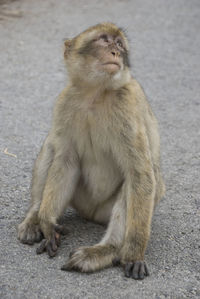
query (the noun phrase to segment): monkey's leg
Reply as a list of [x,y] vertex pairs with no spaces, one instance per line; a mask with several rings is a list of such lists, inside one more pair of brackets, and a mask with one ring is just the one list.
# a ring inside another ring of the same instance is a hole
[[51,257],[55,256],[59,242],[60,233],[62,233],[62,227],[57,224],[57,220],[61,217],[69,203],[73,195],[79,178],[80,172],[76,159],[72,156],[68,157],[70,158],[59,155],[55,157],[51,166],[49,169],[47,178],[43,194],[43,198],[40,207],[39,213],[38,215],[42,232],[45,238],[37,250],[37,253],[41,253],[46,250]]
[[33,172],[32,186],[31,195],[31,204],[26,216],[23,222],[18,225],[18,238],[22,243],[31,244],[35,242],[39,242],[42,237],[42,233],[39,224],[38,213],[42,199],[42,195],[49,167],[51,165],[53,158],[53,150],[51,146],[48,142],[48,138],[47,138],[36,160]]
[[111,265],[113,261],[118,257],[119,249],[122,244],[124,236],[125,226],[125,202],[123,196],[123,185],[117,196],[118,197],[114,206],[112,212],[109,224],[105,235],[101,242],[96,245],[89,247],[81,247],[73,251],[70,255],[69,259],[65,265],[63,265],[61,269],[66,271],[75,270],[83,272],[92,272],[103,268]]
[[154,205],[155,187],[155,179],[152,172],[145,171],[144,173],[136,173],[140,178],[141,183],[137,185],[137,179],[130,178],[130,180],[127,184],[126,211],[126,225],[124,243],[120,251],[120,258],[121,264],[125,266],[125,273],[126,277],[131,277],[135,279],[143,279],[144,277],[150,275],[146,264],[144,260],[144,256],[148,240],[150,235],[150,231],[151,221],[153,210]]

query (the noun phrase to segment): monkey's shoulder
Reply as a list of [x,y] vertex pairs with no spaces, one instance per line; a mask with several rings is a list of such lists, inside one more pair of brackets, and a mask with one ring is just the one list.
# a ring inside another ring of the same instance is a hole
[[54,118],[58,116],[62,115],[65,117],[67,116],[68,112],[72,113],[74,107],[76,106],[76,100],[77,96],[76,94],[70,86],[67,86],[59,95],[55,103],[53,112]]
[[119,100],[119,102],[123,104],[131,111],[133,110],[138,113],[138,110],[143,111],[151,110],[150,105],[147,99],[143,89],[141,85],[140,85],[138,81],[132,78],[131,80],[117,91],[117,96]]
[[142,87],[136,79],[132,78],[131,79],[131,80],[120,88],[118,91],[118,95],[121,96],[122,100],[124,98],[131,98],[134,100],[135,104],[136,102],[141,100],[141,98],[146,98]]

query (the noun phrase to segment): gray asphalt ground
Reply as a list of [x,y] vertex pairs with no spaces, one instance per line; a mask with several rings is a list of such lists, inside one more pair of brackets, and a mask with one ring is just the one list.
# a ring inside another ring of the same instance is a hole
[[[1,200],[0,217],[0,298],[168,298],[200,298],[199,233],[200,184],[199,180],[200,170],[200,14],[200,0],[176,0],[172,1],[156,0],[111,1],[102,0],[70,1],[58,0],[20,0],[0,7],[0,174]],[[30,184],[33,162],[49,129],[53,105],[57,96],[66,84],[67,78],[63,62],[62,44],[65,38],[72,37],[89,26],[104,21],[111,21],[127,29],[131,45],[132,72],[142,85],[156,114],[160,124],[162,151],[162,165],[167,188],[167,194],[156,210],[152,225],[152,234],[146,254],[146,258],[152,274],[142,282],[125,278],[121,268],[109,268],[94,274],[86,274],[62,272],[60,268],[67,258],[70,251],[78,246],[93,244],[100,240],[106,228],[83,220],[73,211],[66,212],[64,220],[70,231],[68,236],[64,237],[58,254],[54,259],[49,259],[46,254],[37,256],[35,252],[37,246],[28,246],[20,244],[16,237],[16,226],[24,216],[30,199]]]

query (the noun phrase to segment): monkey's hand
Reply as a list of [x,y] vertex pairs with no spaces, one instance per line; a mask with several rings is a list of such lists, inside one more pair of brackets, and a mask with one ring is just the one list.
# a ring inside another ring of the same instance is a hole
[[42,228],[43,234],[44,232],[45,239],[43,239],[40,245],[36,250],[36,253],[39,254],[44,253],[42,252],[47,251],[49,257],[53,257],[56,255],[59,245],[60,247],[61,235],[65,235],[67,233],[67,229],[63,226],[58,224],[54,225],[52,224],[48,224],[48,225],[43,223]]
[[149,276],[149,271],[146,263],[144,262],[146,261],[136,261],[134,262],[127,262],[125,265],[125,276],[129,278],[130,277],[137,280],[141,280],[145,278],[147,276]]
[[147,276],[149,276],[149,271],[146,263],[144,260],[144,255],[142,254],[138,254],[136,250],[136,246],[129,244],[129,246],[125,245],[121,248],[121,253],[118,258],[113,260],[113,265],[115,266],[122,265],[124,269],[126,277],[131,278],[138,280],[142,280],[143,279]]
[[118,266],[123,265],[125,270],[125,276],[129,278],[132,278],[137,280],[141,280],[145,278],[145,276],[149,276],[149,271],[146,263],[144,262],[146,261],[125,262],[121,262],[120,258],[116,258],[112,260],[113,266]]
[[[135,259],[131,257],[126,256],[126,259],[124,256],[120,259],[120,263],[124,268],[126,277],[131,278],[138,280],[142,280],[143,279],[147,276],[149,276],[149,271],[146,262],[143,260]],[[119,260],[118,263],[119,265]]]

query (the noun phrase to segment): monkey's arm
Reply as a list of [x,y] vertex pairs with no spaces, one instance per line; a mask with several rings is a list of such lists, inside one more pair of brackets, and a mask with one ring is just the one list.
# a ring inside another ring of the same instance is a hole
[[154,206],[155,186],[155,180],[147,136],[144,128],[141,124],[140,131],[132,137],[131,134],[125,134],[126,138],[122,149],[124,160],[121,160],[121,166],[123,170],[125,178],[125,192],[124,196],[126,203],[126,215],[125,230],[124,243],[121,249],[120,255],[121,259],[121,263],[125,265],[125,273],[127,277],[132,277],[136,279],[143,279],[145,275],[148,275],[148,270],[144,260],[144,255],[150,233],[151,220]]
[[48,170],[53,160],[54,155],[53,148],[50,142],[48,137],[47,137],[35,162],[33,173],[31,193],[31,203],[29,209],[25,218],[22,223],[19,224],[18,229],[18,238],[22,243],[33,244],[34,242],[38,242],[42,240],[42,235],[39,224],[38,215],[39,210],[42,199],[43,190],[45,185],[46,178],[48,173]]
[[[40,226],[45,238],[42,242],[40,247],[38,248],[37,253],[41,253],[46,249],[50,256],[54,256],[56,252],[59,240],[60,227],[57,223],[57,221],[61,216],[64,212],[70,201],[74,193],[79,177],[79,166],[78,161],[73,148],[69,147],[67,151],[65,147],[63,150],[65,153],[63,154],[60,149],[56,154],[52,163],[49,169],[47,178],[46,183],[44,189],[43,196],[40,208],[38,218],[39,216]],[[62,143],[61,150],[63,147]]]

